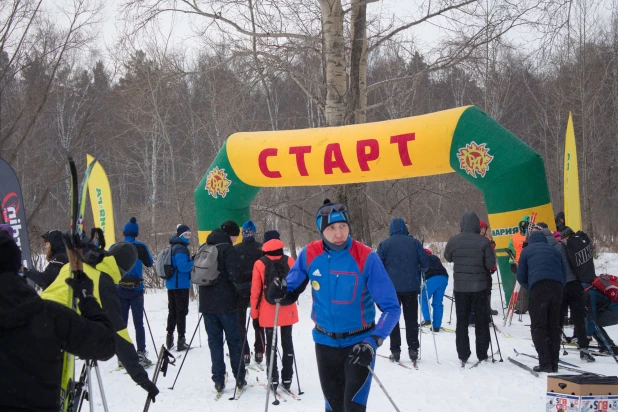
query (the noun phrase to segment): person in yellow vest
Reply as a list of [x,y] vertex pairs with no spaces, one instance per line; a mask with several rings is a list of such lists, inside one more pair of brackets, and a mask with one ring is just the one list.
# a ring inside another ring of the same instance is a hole
[[[116,355],[132,379],[144,389],[154,399],[159,392],[155,384],[151,382],[145,370],[139,363],[139,359],[134,345],[131,340],[121,314],[116,286],[123,275],[127,273],[135,264],[137,257],[135,246],[127,242],[117,242],[109,251],[109,256],[105,256],[95,267],[83,262],[83,270],[94,283],[94,296],[108,316],[116,332],[115,337]],[[40,294],[43,299],[57,302],[68,307],[72,306],[72,295],[65,280],[71,277],[71,269],[69,264],[63,266],[55,281]]]

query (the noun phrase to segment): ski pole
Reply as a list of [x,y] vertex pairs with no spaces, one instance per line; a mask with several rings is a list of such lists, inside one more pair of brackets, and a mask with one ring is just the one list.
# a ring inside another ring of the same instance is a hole
[[422,270],[421,273],[423,281],[423,287],[425,291],[425,295],[427,300],[427,305],[429,312],[431,325],[431,329],[433,340],[437,363],[440,364],[438,356],[437,346],[435,338],[435,334],[433,326],[433,318],[432,309],[430,305],[429,304],[429,298],[427,285],[426,281],[425,274]]
[[294,354],[294,358],[293,358],[296,375],[297,379],[298,391],[299,393],[297,394],[301,395],[305,392],[301,391],[299,379],[299,376],[296,362],[295,353]]
[[[240,372],[242,364],[244,361],[243,356],[244,358],[244,349],[247,342],[247,338],[249,323],[251,319],[251,316],[248,316],[247,324],[246,326],[246,330],[240,355],[240,359],[239,364],[237,370],[237,375],[235,376],[240,376]],[[237,390],[238,386],[235,386],[233,397],[229,398],[229,400],[234,400]]]
[[501,275],[498,266],[497,267],[497,273],[496,271],[498,282],[499,290],[501,301],[501,305],[503,314],[503,318],[505,316],[505,312],[504,301],[502,291]]
[[[202,347],[201,334],[201,329],[198,329],[198,335],[200,349]],[[198,290],[197,295],[198,307],[199,305],[199,291],[200,289],[198,285],[197,290]],[[198,326],[200,322],[199,317],[198,316]]]
[[372,366],[367,366],[368,369],[371,374],[376,381],[387,397],[397,412],[401,412],[397,406],[384,387],[371,367]]
[[[563,356],[567,356],[568,354],[567,350],[566,349],[564,344],[564,340],[562,339],[561,338],[561,342],[563,350]],[[561,331],[562,333],[562,337],[566,338],[566,334],[564,332],[564,324]]]
[[185,361],[192,346],[191,346],[198,329],[200,325],[203,315],[204,314],[200,314],[196,328],[189,343],[189,347],[187,349],[184,357],[183,358],[175,379],[172,386],[169,389],[173,390],[176,382],[178,378],[183,366]]
[[451,301],[450,314],[448,323],[450,326],[452,318],[453,305],[455,298],[453,293],[452,299],[451,297]]
[[[280,298],[275,300],[276,303],[274,321],[273,334],[271,342],[271,352],[268,373],[268,383],[265,407],[265,412],[269,411],[268,410],[269,404],[269,396],[272,389],[272,376],[274,368],[275,356],[276,356],[275,351],[277,344],[277,328],[278,320],[280,305]],[[277,405],[280,403],[276,396],[276,391],[273,395],[275,399],[273,402],[273,405]]]
[[[497,335],[497,329],[494,323],[493,316],[490,311],[491,323],[492,321],[492,326],[494,330],[495,339],[497,343],[497,347],[500,358],[499,362],[503,362],[503,360],[500,347],[499,342]],[[493,349],[492,350],[493,352]]]
[[606,348],[608,352],[612,356],[614,360],[618,363],[618,359],[615,354],[605,337],[597,323],[591,315],[592,314],[588,314],[587,316],[593,324],[597,332],[598,336],[601,340],[603,344]]
[[[489,331],[490,342],[490,346],[492,359],[492,363],[495,363],[496,361],[494,356],[494,352],[492,340],[491,335],[491,331]],[[489,319],[490,323],[493,323],[491,311],[491,306],[488,305]],[[478,323],[476,326],[478,327]]]
[[156,356],[157,356],[158,359],[158,353],[157,348],[153,335],[150,325],[145,308],[143,310],[144,315],[149,331],[152,341]]
[[[417,360],[421,361],[422,347],[422,325],[421,327],[422,320],[421,322],[422,316],[422,305],[421,309],[417,311],[419,312],[418,317],[418,325],[419,343],[419,347],[418,356]],[[421,305],[421,304],[419,300],[419,305]]]

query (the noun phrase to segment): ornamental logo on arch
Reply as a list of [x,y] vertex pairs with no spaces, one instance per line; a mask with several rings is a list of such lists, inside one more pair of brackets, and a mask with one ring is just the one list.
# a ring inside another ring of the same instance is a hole
[[489,165],[495,157],[490,155],[489,154],[489,148],[486,147],[486,143],[478,144],[473,141],[462,148],[460,148],[457,155],[460,163],[460,168],[472,177],[477,178],[477,174],[484,178],[489,169]]

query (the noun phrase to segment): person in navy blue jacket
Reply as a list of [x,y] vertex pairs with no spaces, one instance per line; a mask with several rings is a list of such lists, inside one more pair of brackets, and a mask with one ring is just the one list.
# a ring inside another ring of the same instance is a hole
[[180,223],[177,227],[177,232],[175,236],[170,237],[169,242],[172,246],[172,267],[175,269],[173,275],[166,281],[165,285],[168,291],[168,312],[166,345],[169,350],[173,345],[174,337],[173,335],[176,328],[179,336],[176,347],[179,351],[187,349],[185,334],[186,330],[186,319],[189,309],[189,295],[191,284],[191,274],[193,267],[193,262],[188,248],[191,238],[191,232],[189,226]]
[[[433,328],[434,332],[439,332],[441,326],[443,315],[443,300],[448,281],[448,273],[438,256],[433,255],[430,249],[424,248],[430,260],[429,269],[425,271],[425,284],[421,293],[421,300],[422,312],[424,321],[421,325],[429,325]],[[431,299],[432,312],[430,317],[429,304],[428,299]]]
[[[418,298],[421,282],[421,270],[426,271],[429,267],[429,259],[419,241],[410,235],[403,219],[399,218],[393,218],[390,225],[390,237],[380,243],[378,247],[377,252],[395,288],[398,299],[401,305],[406,326],[406,338],[410,360],[416,361],[418,357],[419,342],[418,337]],[[391,360],[399,362],[401,349],[401,339],[399,323],[397,323],[390,335]]]
[[558,366],[561,336],[560,318],[563,288],[566,282],[566,268],[560,253],[553,247],[549,245],[544,233],[540,230],[533,229],[528,240],[528,246],[524,248],[520,256],[517,274],[517,279],[521,286],[529,291],[529,311],[531,319],[531,332],[533,341],[539,357],[539,365],[532,368],[538,372],[558,372]]
[[152,267],[154,262],[147,245],[135,239],[139,236],[139,226],[135,217],[131,217],[129,221],[125,224],[123,232],[125,242],[131,243],[135,246],[138,253],[138,258],[133,268],[122,277],[118,284],[117,289],[121,313],[124,323],[128,325],[129,310],[131,310],[136,335],[137,351],[140,365],[147,367],[153,363],[147,357],[145,331],[143,319],[144,313],[144,297],[143,274],[143,266]]
[[[389,335],[399,320],[401,312],[395,289],[378,255],[368,247],[349,236],[350,228],[349,214],[345,205],[332,203],[327,199],[316,214],[316,222],[322,240],[312,242],[302,250],[287,277],[282,282],[274,281],[266,292],[274,299],[280,299],[288,292],[301,293],[307,284],[311,285],[313,299],[311,317],[315,324],[313,332],[319,376],[327,411],[340,412],[365,412],[372,378],[367,367],[374,367],[376,350]],[[381,308],[382,314],[376,323],[376,303]]]

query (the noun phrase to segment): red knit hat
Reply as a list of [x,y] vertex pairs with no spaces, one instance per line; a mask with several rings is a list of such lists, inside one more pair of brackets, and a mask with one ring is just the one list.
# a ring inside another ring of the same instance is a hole
[[432,253],[430,249],[426,248],[424,249],[425,251],[428,255],[432,255]]
[[488,226],[487,222],[486,222],[482,219],[480,219],[480,226],[481,230],[483,228],[488,228]]

